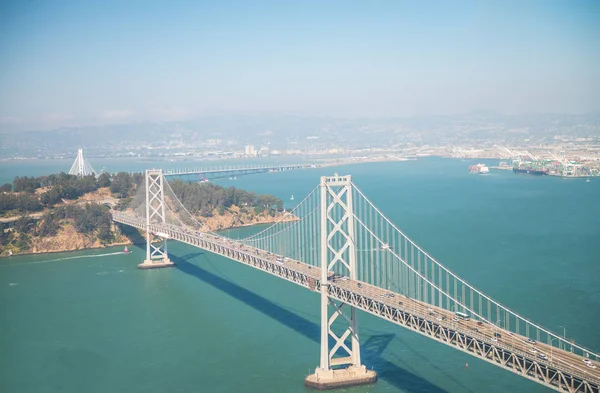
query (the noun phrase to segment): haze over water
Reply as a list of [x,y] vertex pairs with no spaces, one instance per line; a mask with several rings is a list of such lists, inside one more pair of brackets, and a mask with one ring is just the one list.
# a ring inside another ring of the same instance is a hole
[[[303,378],[319,364],[319,296],[291,283],[187,245],[171,242],[168,248],[177,268],[141,272],[135,267],[144,257],[143,245],[136,245],[131,254],[118,254],[119,248],[0,259],[0,350],[0,392],[16,392],[304,392]],[[248,176],[217,183],[280,196],[290,208],[318,184],[321,174],[351,174],[355,183],[386,216],[427,251],[460,276],[515,311],[553,331],[566,334],[591,350],[600,351],[600,289],[598,285],[600,245],[600,181],[527,176],[494,171],[488,175],[468,174],[469,161],[432,158],[408,162],[365,164]],[[360,327],[363,363],[379,372],[379,381],[374,385],[343,390],[353,392],[457,393],[462,392],[550,392],[551,390],[390,323],[360,312]],[[229,236],[244,236],[251,228],[229,231]]]

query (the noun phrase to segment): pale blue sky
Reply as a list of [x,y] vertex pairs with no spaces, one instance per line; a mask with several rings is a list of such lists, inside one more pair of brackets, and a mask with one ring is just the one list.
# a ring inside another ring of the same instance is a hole
[[208,114],[246,113],[257,114],[287,113],[340,116],[402,116],[463,113],[480,108],[507,113],[549,112],[575,113],[600,111],[600,1],[413,1],[213,1],[51,1],[4,1],[0,4],[0,129],[40,128],[144,120],[170,120]]

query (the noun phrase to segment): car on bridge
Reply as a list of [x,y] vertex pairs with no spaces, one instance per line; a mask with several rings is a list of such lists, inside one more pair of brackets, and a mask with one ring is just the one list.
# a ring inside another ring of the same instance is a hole
[[532,338],[527,338],[527,342],[531,344],[534,344],[535,346],[536,342],[537,341],[530,339]]
[[582,360],[586,365],[588,367],[593,369],[598,368],[588,359],[582,359]]

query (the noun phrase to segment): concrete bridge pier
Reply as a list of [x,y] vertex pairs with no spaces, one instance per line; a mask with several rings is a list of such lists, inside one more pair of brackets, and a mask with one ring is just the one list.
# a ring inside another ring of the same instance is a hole
[[148,232],[147,233],[146,239],[147,243],[146,258],[142,263],[138,264],[138,268],[143,269],[151,269],[169,267],[176,265],[168,258],[167,242],[167,238],[162,238],[158,244],[159,245],[153,245],[151,239],[152,235]]
[[305,380],[305,386],[319,390],[326,390],[373,383],[377,381],[377,375],[375,371],[365,369],[367,368],[363,365],[356,366],[352,365],[348,367],[340,369],[331,369],[327,370],[319,368],[316,369],[314,374],[307,376]]

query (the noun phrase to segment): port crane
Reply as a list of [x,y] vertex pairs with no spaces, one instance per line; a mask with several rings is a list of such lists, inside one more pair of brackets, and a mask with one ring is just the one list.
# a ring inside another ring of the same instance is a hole
[[561,175],[564,176],[569,176],[573,175],[573,164],[568,161],[564,158],[561,158],[556,156],[550,152],[548,151],[549,154],[557,161],[561,164]]
[[504,159],[510,159],[514,161],[520,161],[520,158],[525,154],[511,150],[506,147],[502,146],[495,146],[505,151],[507,153],[503,155],[501,151],[501,158]]

